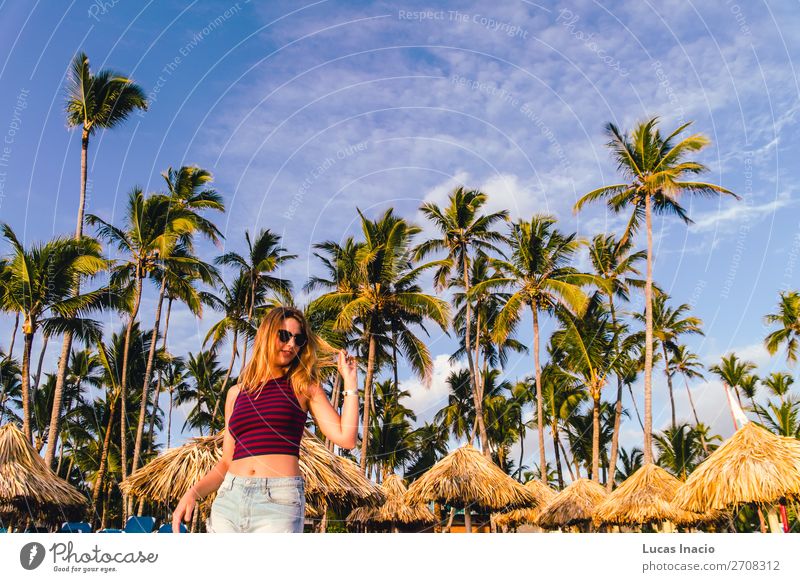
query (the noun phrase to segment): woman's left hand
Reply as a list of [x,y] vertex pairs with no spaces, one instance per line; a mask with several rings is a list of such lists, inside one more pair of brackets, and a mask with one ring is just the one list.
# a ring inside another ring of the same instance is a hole
[[355,357],[347,354],[345,350],[340,350],[338,357],[338,371],[346,382],[350,380],[353,384],[357,383],[357,363]]

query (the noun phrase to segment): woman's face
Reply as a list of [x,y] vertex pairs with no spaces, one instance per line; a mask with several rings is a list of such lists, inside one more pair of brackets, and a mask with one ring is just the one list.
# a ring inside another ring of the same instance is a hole
[[288,331],[292,335],[287,342],[281,341],[280,337],[276,338],[277,356],[277,365],[283,367],[288,367],[298,355],[302,348],[298,347],[295,335],[303,333],[302,327],[299,321],[292,317],[288,317],[282,321],[281,329]]

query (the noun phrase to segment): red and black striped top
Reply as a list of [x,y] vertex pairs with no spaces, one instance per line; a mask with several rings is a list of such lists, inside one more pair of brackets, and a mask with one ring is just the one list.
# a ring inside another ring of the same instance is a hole
[[256,398],[242,389],[237,396],[228,424],[229,430],[235,441],[233,460],[257,455],[272,454],[289,454],[299,457],[299,449],[307,414],[302,408],[294,393],[288,375],[267,381]]

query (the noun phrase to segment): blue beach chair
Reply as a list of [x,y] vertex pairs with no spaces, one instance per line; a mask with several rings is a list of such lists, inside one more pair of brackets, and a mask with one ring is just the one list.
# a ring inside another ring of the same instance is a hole
[[[165,523],[158,528],[158,533],[172,533],[172,523]],[[182,522],[179,527],[180,533],[188,533],[188,530]]]
[[150,516],[130,516],[127,521],[124,530],[127,533],[152,533],[155,525],[155,519]]
[[60,528],[57,533],[92,533],[92,528],[90,524],[85,522],[64,522]]
[[123,530],[115,528],[105,528],[97,531],[99,532],[97,533],[124,533]]

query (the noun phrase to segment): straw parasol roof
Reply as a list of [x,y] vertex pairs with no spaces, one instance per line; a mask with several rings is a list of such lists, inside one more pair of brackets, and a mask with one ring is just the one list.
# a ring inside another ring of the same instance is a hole
[[516,527],[523,524],[537,525],[537,521],[542,509],[557,495],[556,491],[542,483],[539,479],[533,479],[524,484],[524,487],[530,491],[538,500],[536,508],[521,508],[499,513],[495,515],[495,524],[500,527]]
[[405,494],[407,490],[402,478],[398,475],[392,474],[384,480],[380,487],[386,498],[386,503],[376,507],[360,507],[353,510],[347,518],[347,522],[352,522],[382,526],[389,526],[399,524],[412,524],[433,523],[435,519],[434,515],[425,504],[421,503],[410,505],[405,501]]
[[481,509],[493,510],[529,506],[535,506],[538,502],[535,496],[519,482],[505,474],[502,470],[469,444],[465,444],[447,455],[427,471],[410,486],[406,494],[406,502],[412,505],[431,501],[457,506],[474,505]]
[[608,496],[605,488],[591,480],[585,479],[578,479],[556,495],[541,511],[537,522],[541,527],[554,528],[590,521],[595,507]]
[[687,480],[677,491],[674,502],[683,509],[693,511],[719,510],[745,503],[772,503],[782,497],[800,497],[800,442],[796,439],[777,436],[750,421],[737,431],[694,470]]
[[[120,484],[120,489],[127,494],[160,502],[177,500],[221,459],[224,430],[213,436],[194,438],[184,445],[169,450],[139,469]],[[305,480],[306,500],[319,508],[326,503],[353,506],[361,504],[375,504],[383,502],[383,495],[375,484],[365,478],[353,462],[334,455],[310,432],[306,431],[301,441],[299,464],[301,473]],[[214,498],[210,495],[206,501]]]
[[[0,517],[8,518],[22,515],[31,516],[49,521],[60,521],[64,515],[76,516],[83,515],[88,508],[88,500],[83,494],[67,482],[53,473],[15,424],[9,423],[0,428]],[[55,519],[48,519],[58,515]]]
[[675,493],[681,485],[680,481],[665,470],[652,463],[648,463],[637,470],[595,508],[593,519],[594,525],[609,524],[619,525],[640,524],[664,521],[669,521],[677,524],[692,523],[706,519],[710,519],[712,515],[703,516],[681,509],[673,504]]

